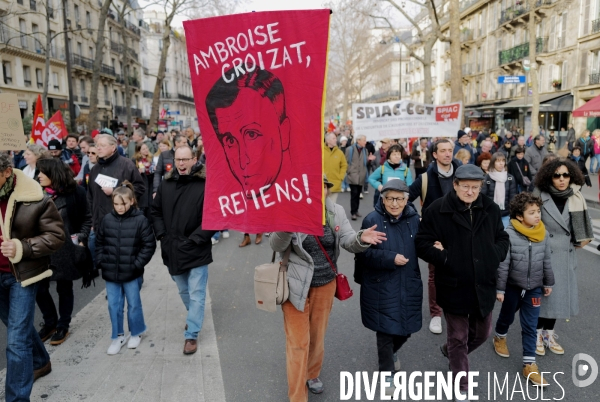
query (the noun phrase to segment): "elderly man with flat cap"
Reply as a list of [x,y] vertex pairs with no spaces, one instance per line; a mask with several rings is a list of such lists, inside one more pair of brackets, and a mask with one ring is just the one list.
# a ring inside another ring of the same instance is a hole
[[[491,199],[480,194],[484,177],[482,170],[475,165],[462,165],[456,171],[453,185],[454,190],[432,203],[424,214],[420,229],[415,241],[418,257],[435,266],[435,283],[437,295],[437,303],[442,307],[447,324],[447,343],[441,347],[443,354],[449,358],[451,371],[455,374],[469,371],[468,355],[487,340],[491,332],[491,318],[495,301],[497,268],[506,256],[509,246],[509,236],[504,230],[499,207]],[[467,391],[467,377],[461,377],[460,388],[463,393]]]

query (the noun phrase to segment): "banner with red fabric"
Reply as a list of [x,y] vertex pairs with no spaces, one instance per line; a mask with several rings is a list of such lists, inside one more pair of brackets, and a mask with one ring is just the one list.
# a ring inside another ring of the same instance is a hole
[[33,117],[31,137],[36,144],[46,147],[47,143],[42,140],[42,136],[45,125],[45,121],[43,107],[41,97],[38,93],[35,108],[35,112]]
[[249,233],[280,231],[299,231],[304,233],[322,235],[323,209],[322,155],[323,127],[323,112],[330,10],[303,10],[247,13],[188,21],[184,22],[193,93],[207,161],[207,176],[202,227],[207,230],[234,229]]

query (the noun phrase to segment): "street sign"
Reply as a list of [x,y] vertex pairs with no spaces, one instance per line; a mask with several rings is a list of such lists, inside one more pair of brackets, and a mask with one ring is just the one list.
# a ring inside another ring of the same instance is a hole
[[525,83],[527,78],[523,75],[519,75],[517,76],[498,76],[498,84],[514,84]]

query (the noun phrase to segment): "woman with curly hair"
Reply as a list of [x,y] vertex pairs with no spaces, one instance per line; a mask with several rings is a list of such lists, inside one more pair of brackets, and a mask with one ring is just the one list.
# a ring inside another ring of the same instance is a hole
[[543,202],[542,211],[542,220],[549,235],[550,248],[552,252],[552,265],[555,278],[555,284],[552,294],[542,302],[537,327],[536,355],[545,355],[545,348],[556,354],[564,355],[564,350],[556,341],[557,336],[554,332],[554,327],[557,319],[567,319],[578,314],[579,308],[578,304],[577,261],[574,249],[585,247],[594,237],[592,224],[588,211],[586,202],[580,190],[585,183],[582,173],[572,161],[562,158],[557,158],[542,165],[535,177],[535,194],[540,196]]

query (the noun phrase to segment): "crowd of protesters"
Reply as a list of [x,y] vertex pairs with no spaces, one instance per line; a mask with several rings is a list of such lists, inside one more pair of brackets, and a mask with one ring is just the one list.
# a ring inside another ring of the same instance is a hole
[[[361,284],[360,305],[363,324],[376,333],[379,370],[393,373],[400,369],[399,349],[422,327],[423,286],[417,259],[428,263],[429,331],[440,335],[445,317],[448,338],[440,347],[453,373],[469,370],[469,354],[493,336],[494,349],[499,356],[510,357],[505,338],[518,310],[522,327],[523,375],[535,385],[546,385],[534,358],[547,352],[565,354],[555,332],[556,321],[578,315],[577,260],[573,249],[586,246],[594,237],[581,186],[591,184],[590,175],[597,174],[600,167],[600,130],[568,138],[564,156],[558,156],[553,132],[528,139],[504,128],[497,133],[459,131],[456,138],[383,139],[376,144],[347,128],[325,135],[323,188],[326,193],[324,236],[309,236],[302,233],[270,232],[269,245],[282,255],[289,251],[289,299],[283,305],[289,399],[306,402],[309,392],[322,393],[325,386],[319,377],[324,357],[325,332],[336,288],[337,262],[341,247],[356,255],[355,280]],[[209,265],[212,261],[212,246],[230,234],[201,229],[206,172],[202,138],[190,127],[182,132],[150,133],[137,129],[129,135],[107,129],[82,136],[69,135],[64,141],[52,140],[44,147],[32,143],[25,151],[0,154],[0,208],[3,226],[0,262],[0,317],[8,329],[6,400],[28,400],[34,381],[53,370],[43,342],[58,346],[67,341],[74,302],[73,282],[81,279],[84,287],[92,286],[100,270],[106,283],[107,306],[112,327],[108,356],[138,347],[147,329],[140,295],[144,272],[160,240],[161,256],[177,287],[187,312],[182,352],[187,355],[197,352],[197,338],[202,328]],[[360,199],[373,190],[373,209],[362,221],[361,231],[353,230],[349,220],[358,220]],[[339,192],[350,191],[349,213],[336,202]],[[35,331],[33,319],[36,302],[42,312],[44,323]],[[496,300],[504,303],[493,330],[491,314]],[[49,288],[57,286],[58,306],[54,304]],[[250,234],[245,233],[241,248],[251,243]],[[467,392],[467,379],[460,381],[461,392]],[[127,332],[124,327],[125,301],[127,305]],[[257,234],[255,243],[261,243],[263,234]]]
[[[52,139],[44,146],[29,142],[26,150],[0,153],[0,203],[2,234],[0,261],[0,317],[8,329],[6,395],[6,401],[28,401],[34,381],[53,370],[44,342],[57,346],[67,342],[74,305],[74,281],[81,280],[83,289],[94,285],[100,270],[106,283],[107,303],[112,329],[107,355],[117,355],[126,344],[129,349],[138,348],[146,329],[140,295],[145,267],[154,255],[157,240],[161,240],[163,260],[176,284],[188,314],[185,325],[183,354],[193,354],[197,351],[196,340],[202,327],[208,267],[212,260],[210,239],[214,232],[201,230],[205,169],[198,159],[204,160],[202,138],[191,128],[178,132],[147,134],[138,128],[128,137],[123,130],[116,133],[107,128],[89,135],[69,135],[64,140]],[[33,322],[36,303],[42,312],[43,322],[37,331]],[[58,306],[54,302],[50,290],[54,285],[58,294]],[[127,332],[124,327],[125,300],[127,304]]]

